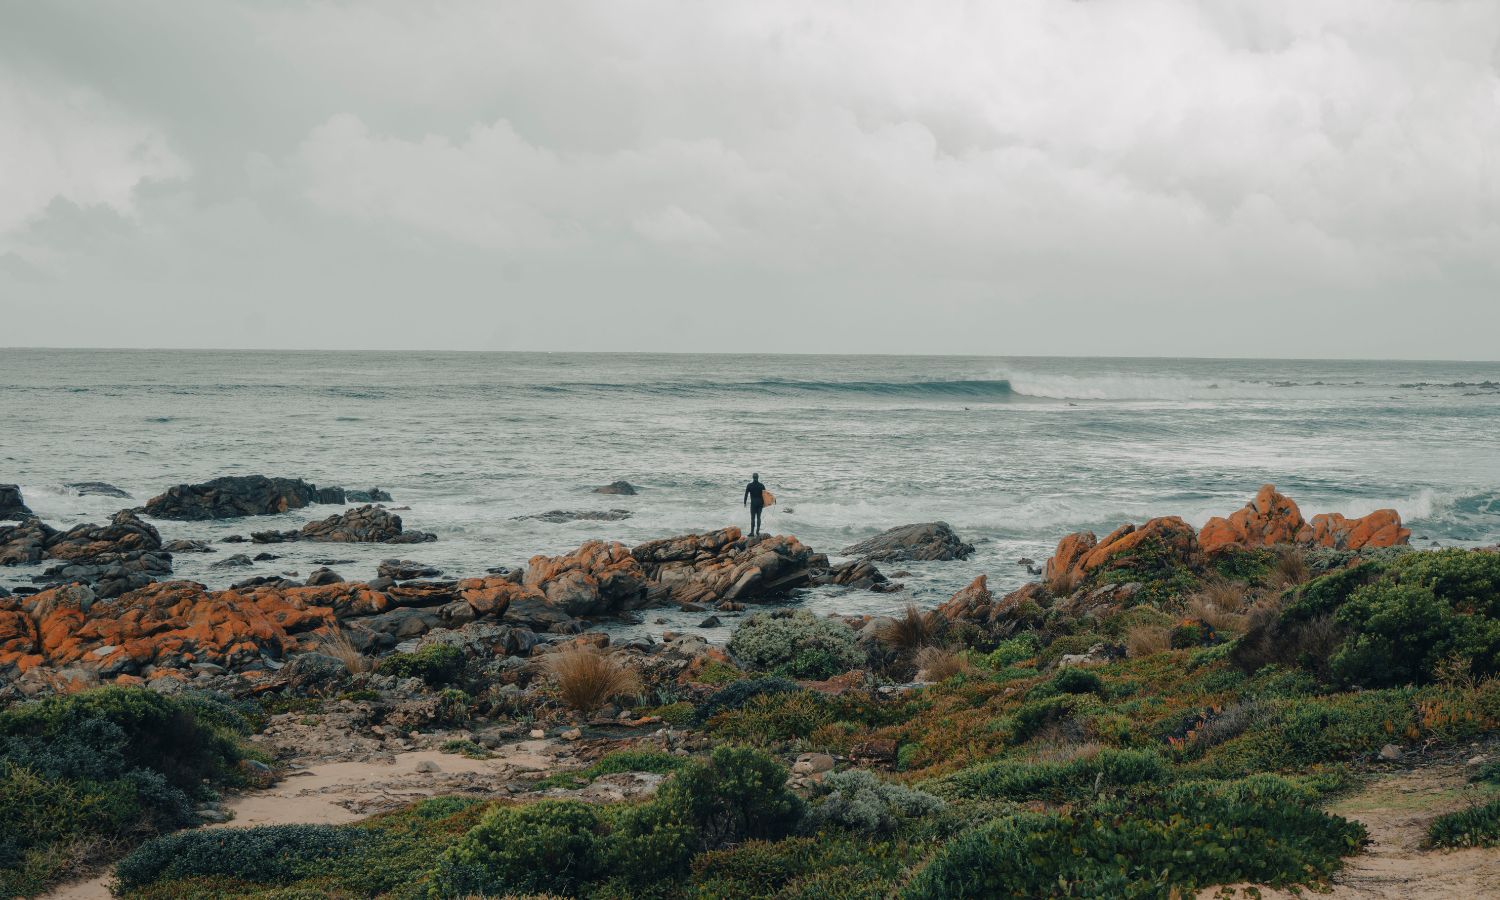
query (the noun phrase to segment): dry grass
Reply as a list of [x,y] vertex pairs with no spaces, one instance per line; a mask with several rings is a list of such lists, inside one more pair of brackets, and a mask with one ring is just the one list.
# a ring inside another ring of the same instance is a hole
[[1057,763],[1061,764],[1071,762],[1078,759],[1090,759],[1097,755],[1104,746],[1096,741],[1089,740],[1081,743],[1069,743],[1041,746],[1037,747],[1033,755],[1033,759],[1038,762]]
[[352,642],[346,632],[339,630],[326,636],[319,647],[319,652],[340,660],[348,673],[352,675],[373,670],[376,662],[373,658],[362,653]]
[[1307,582],[1311,576],[1310,568],[1302,551],[1296,547],[1282,546],[1277,548],[1277,558],[1267,579],[1268,584],[1275,589],[1284,590]]
[[960,653],[935,647],[925,647],[918,652],[914,660],[918,670],[918,680],[933,683],[940,682],[971,669],[968,659]]
[[1134,658],[1149,656],[1170,649],[1170,629],[1164,626],[1142,625],[1129,629],[1126,634],[1126,643],[1128,656]]
[[1248,599],[1242,586],[1232,582],[1215,580],[1207,583],[1189,601],[1187,615],[1205,622],[1217,632],[1228,635],[1238,635],[1245,632],[1247,621],[1243,611]]
[[1048,591],[1055,597],[1061,598],[1071,596],[1076,590],[1081,580],[1077,573],[1069,571],[1059,573],[1048,579],[1047,584]]
[[876,637],[898,651],[914,653],[926,647],[935,647],[941,643],[941,632],[942,618],[936,611],[920,612],[915,605],[908,604],[901,615],[881,624]]
[[590,713],[617,697],[638,693],[641,689],[641,681],[636,672],[618,658],[601,652],[594,647],[575,647],[549,654],[541,659],[540,665],[553,681],[559,696],[565,704],[581,712]]

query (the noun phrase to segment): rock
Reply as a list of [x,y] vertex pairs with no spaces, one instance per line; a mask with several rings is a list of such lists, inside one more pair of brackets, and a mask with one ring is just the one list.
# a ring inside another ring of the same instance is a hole
[[216,561],[208,566],[210,569],[219,570],[237,568],[244,568],[253,566],[254,562],[247,554],[235,554],[224,559]]
[[162,550],[169,553],[213,553],[218,552],[205,541],[200,540],[180,539],[163,544]]
[[219,824],[230,821],[231,814],[219,807],[207,806],[199,808],[196,812],[196,816],[202,823]]
[[528,735],[531,739],[537,740],[544,739],[546,736],[545,731],[541,729],[531,729]]
[[559,736],[562,740],[573,742],[582,739],[582,731],[578,728],[573,728],[562,732]]
[[886,577],[870,561],[861,559],[849,561],[832,567],[826,571],[814,574],[811,580],[813,584],[845,586],[851,588],[881,591],[891,587],[899,589],[899,585],[893,586]]
[[1063,576],[1081,578],[1103,567],[1128,568],[1136,564],[1135,553],[1142,545],[1148,545],[1177,558],[1184,565],[1194,565],[1201,559],[1195,531],[1178,516],[1152,518],[1138,528],[1131,524],[1124,525],[1097,542],[1092,532],[1079,532],[1063,537],[1046,568],[1048,580],[1054,582]]
[[1478,767],[1483,765],[1487,762],[1488,758],[1485,754],[1479,754],[1468,759],[1465,764],[1468,767]]
[[267,552],[262,552],[256,554],[253,558],[254,561],[259,562],[274,561],[282,558],[278,555]]
[[890,529],[876,536],[843,549],[841,555],[879,561],[915,560],[932,561],[963,560],[974,553],[974,546],[963,541],[945,521],[901,526]]
[[833,770],[835,766],[835,760],[831,755],[819,753],[806,753],[798,756],[792,767],[792,773],[797,774],[807,775],[827,772]]
[[1107,647],[1102,643],[1098,643],[1089,648],[1088,652],[1081,654],[1064,654],[1059,657],[1056,664],[1058,668],[1078,667],[1104,664],[1110,662],[1110,655]]
[[[188,521],[274,514],[307,506],[313,503],[330,502],[333,494],[319,491],[316,486],[300,479],[270,478],[260,475],[220,477],[200,484],[179,484],[147,502],[145,512],[157,518]],[[331,502],[342,502],[342,490],[334,489],[339,499]]]
[[623,544],[613,542],[589,541],[572,553],[560,557],[534,556],[529,562],[522,585],[541,594],[549,604],[572,616],[591,615],[638,608],[647,601],[647,579],[641,564]]
[[299,693],[305,692],[310,688],[318,688],[339,680],[348,674],[345,663],[339,659],[320,652],[307,652],[296,655],[280,672],[280,676]]
[[553,510],[543,513],[513,517],[515,521],[528,520],[535,520],[553,523],[560,523],[576,521],[619,521],[629,518],[631,514],[630,510],[618,509],[607,510]]
[[1230,547],[1251,548],[1293,543],[1305,523],[1295,502],[1276,491],[1274,485],[1266,484],[1250,502],[1227,518],[1212,517],[1204,526],[1199,535],[1199,544],[1207,554]]
[[83,524],[50,538],[47,543],[46,555],[50,558],[83,560],[104,553],[123,553],[142,550],[157,551],[162,550],[162,543],[157,529],[143,521],[130,510],[122,510],[114,515],[109,526]]
[[351,490],[345,491],[346,502],[355,503],[385,503],[392,502],[393,498],[390,494],[376,487],[367,491],[359,490]]
[[419,773],[437,773],[441,771],[440,767],[435,762],[428,760],[422,760],[417,763],[414,770]]
[[1380,509],[1360,518],[1348,519],[1338,513],[1316,514],[1299,532],[1297,538],[1299,543],[1345,550],[1372,549],[1409,544],[1411,531],[1403,526],[1399,514],[1393,509]]
[[306,586],[321,586],[340,583],[346,580],[340,575],[328,567],[319,567],[310,573],[305,582]]
[[700,622],[698,626],[700,628],[708,629],[721,627],[721,620],[716,616],[709,616]]
[[979,575],[966,587],[957,592],[937,609],[937,613],[953,623],[970,623],[986,631],[1013,630],[1018,627],[1031,624],[1043,614],[1040,602],[1045,591],[1042,585],[1034,583],[1027,584],[998,600],[988,588],[986,575]]
[[133,499],[131,494],[113,485],[103,482],[87,481],[81,482],[65,483],[64,487],[68,488],[76,492],[78,496],[103,496],[124,499]]
[[224,537],[220,541],[220,543],[245,543],[248,539],[243,535],[232,535]]
[[593,489],[593,493],[611,495],[623,495],[632,496],[638,494],[638,489],[627,481],[622,480],[618,480],[609,484]]
[[47,543],[57,535],[56,531],[36,518],[30,518],[18,525],[10,526],[0,526],[0,565],[7,566],[33,564],[39,562],[45,553]]
[[1097,537],[1091,532],[1083,531],[1070,534],[1061,539],[1054,554],[1048,561],[1044,569],[1047,580],[1054,583],[1066,577],[1082,575],[1082,562],[1097,546]]
[[99,597],[115,597],[150,584],[157,578],[171,573],[170,554],[147,550],[137,550],[118,553],[106,552],[70,561],[49,568],[31,580],[39,584],[55,585],[82,583],[91,586]]
[[11,520],[24,521],[33,517],[34,513],[25,505],[18,484],[0,484],[0,521]]
[[298,534],[301,540],[336,542],[418,543],[436,540],[436,535],[424,532],[407,532],[403,530],[401,517],[380,507],[367,505],[305,525]]
[[398,559],[385,559],[379,565],[377,571],[378,577],[401,581],[436,577],[442,574],[440,569],[414,561]]
[[734,601],[781,598],[794,589],[810,585],[815,575],[829,569],[827,556],[812,551],[792,536],[759,536],[745,539],[739,529],[732,527],[708,533],[684,535],[645,543],[631,550],[650,582],[649,599],[676,603]]
[[1397,761],[1401,759],[1403,755],[1401,748],[1393,744],[1384,744],[1379,751],[1378,756],[1381,760],[1388,761]]

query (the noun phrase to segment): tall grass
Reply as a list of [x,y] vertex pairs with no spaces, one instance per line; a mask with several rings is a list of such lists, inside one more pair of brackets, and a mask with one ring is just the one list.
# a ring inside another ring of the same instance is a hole
[[542,658],[540,665],[554,683],[559,697],[567,706],[585,713],[592,712],[615,698],[638,693],[641,689],[641,681],[637,673],[617,657],[603,653],[592,647],[575,647],[552,653]]
[[373,670],[376,661],[358,649],[345,631],[339,630],[330,633],[323,639],[318,651],[341,661],[348,673],[352,675]]
[[935,647],[941,643],[941,617],[936,611],[922,612],[914,605],[908,604],[901,615],[881,624],[877,631],[878,639],[901,652],[914,653],[926,647]]

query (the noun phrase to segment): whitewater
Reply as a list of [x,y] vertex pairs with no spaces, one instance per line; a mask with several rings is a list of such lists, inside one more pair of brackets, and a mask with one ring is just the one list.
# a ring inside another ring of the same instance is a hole
[[[966,562],[907,566],[907,592],[891,595],[821,590],[801,599],[818,609],[882,613],[907,602],[933,605],[981,572],[1003,589],[1027,578],[1021,558],[1043,561],[1062,534],[1175,513],[1195,524],[1240,507],[1262,483],[1274,483],[1310,513],[1396,508],[1414,531],[1413,544],[1472,546],[1500,542],[1500,363],[1419,362],[451,353],[0,350],[0,482],[19,482],[29,505],[57,529],[105,518],[179,483],[252,472],[392,493],[408,528],[437,532],[439,541],[400,552],[459,576],[570,549],[594,537],[628,543],[745,522],[740,493],[753,471],[781,498],[765,525],[830,553],[887,527],[918,521],[946,520],[980,551]],[[368,578],[393,548],[379,546],[280,545],[281,558],[226,572],[209,566],[229,553],[176,556],[176,574],[218,587],[251,575],[307,571],[329,561],[346,578]],[[325,506],[249,521],[157,523],[165,539],[220,537],[300,524],[338,511]],[[552,510],[628,509],[627,520],[551,523],[522,517]],[[133,501],[75,494],[64,483],[107,481],[133,494]],[[634,498],[593,494],[591,489],[621,478],[641,487]],[[0,569],[0,584],[21,584],[35,572]]]

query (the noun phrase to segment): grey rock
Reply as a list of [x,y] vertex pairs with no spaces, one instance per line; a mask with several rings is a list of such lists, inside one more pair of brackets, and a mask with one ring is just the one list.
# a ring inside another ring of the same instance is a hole
[[111,484],[93,481],[65,483],[64,487],[74,490],[80,496],[103,496],[124,499],[133,499],[131,494]]
[[145,509],[148,514],[158,518],[189,521],[273,514],[324,502],[343,502],[341,489],[326,489],[322,492],[314,485],[300,479],[270,478],[260,475],[220,477],[200,484],[179,484],[147,502]]
[[19,486],[15,484],[0,484],[0,521],[13,520],[24,521],[34,516],[33,512],[24,504]]
[[208,566],[210,569],[219,570],[237,568],[244,568],[253,566],[254,562],[247,554],[235,554],[224,559],[216,561]]
[[700,622],[698,627],[707,629],[720,627],[722,623],[717,616],[709,616]]
[[326,567],[319,567],[309,574],[305,582],[307,586],[322,586],[344,582],[346,579],[331,569]]
[[973,554],[975,548],[962,540],[945,521],[900,526],[843,549],[841,555],[879,561],[913,560],[926,561],[962,560]]
[[377,503],[392,502],[393,498],[389,493],[377,487],[366,490],[345,490],[346,501],[352,503]]
[[204,540],[180,539],[165,543],[162,547],[164,551],[175,554],[180,553],[213,553],[218,552]]
[[514,517],[514,521],[531,520],[543,521],[556,524],[577,521],[619,521],[629,518],[632,514],[629,510],[621,509],[611,509],[607,510],[553,510],[542,513]]
[[438,568],[410,560],[396,559],[385,559],[379,565],[377,571],[379,577],[399,581],[432,578],[443,574]]
[[1378,755],[1381,760],[1388,761],[1396,761],[1401,759],[1403,755],[1402,750],[1397,745],[1391,744],[1385,744],[1380,750]]
[[600,494],[613,495],[632,496],[638,494],[638,489],[628,481],[622,480],[618,480],[609,484],[593,489],[593,493]]

